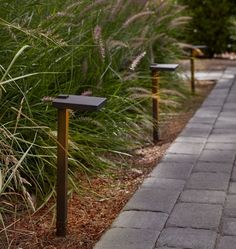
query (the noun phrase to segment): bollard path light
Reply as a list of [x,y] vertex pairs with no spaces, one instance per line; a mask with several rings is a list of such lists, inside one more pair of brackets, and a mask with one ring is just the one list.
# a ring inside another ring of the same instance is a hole
[[175,71],[178,67],[180,65],[176,64],[152,64],[150,65],[152,80],[152,91],[153,99],[152,97],[153,107],[153,112],[152,110],[153,116],[153,142],[156,143],[160,140],[159,127],[159,73],[163,71],[167,72],[171,72]]
[[190,49],[190,54],[191,52],[190,59],[191,75],[191,90],[192,94],[195,94],[195,61],[194,63],[195,57],[195,53],[197,49],[204,49],[208,47],[204,45],[197,45],[191,46],[193,45],[189,46],[188,45],[188,49]]
[[69,113],[68,109],[76,110],[81,111],[97,111],[102,107],[106,100],[105,98],[95,97],[82,96],[78,95],[60,95],[52,101],[52,105],[58,109],[58,126],[57,165],[57,185],[56,189],[57,197],[56,225],[56,236],[66,236],[67,216],[67,183],[68,161],[68,139],[69,117]]

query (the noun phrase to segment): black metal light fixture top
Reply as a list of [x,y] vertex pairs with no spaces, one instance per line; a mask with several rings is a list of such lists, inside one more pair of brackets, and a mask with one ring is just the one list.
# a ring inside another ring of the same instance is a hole
[[206,49],[208,47],[205,45],[194,45],[193,44],[192,49]]
[[150,67],[151,70],[162,71],[174,71],[178,68],[179,64],[151,64]]
[[69,109],[81,111],[96,111],[100,109],[104,104],[106,102],[106,98],[96,97],[87,96],[77,95],[67,95],[61,94],[54,99],[52,103],[53,106],[59,109]]

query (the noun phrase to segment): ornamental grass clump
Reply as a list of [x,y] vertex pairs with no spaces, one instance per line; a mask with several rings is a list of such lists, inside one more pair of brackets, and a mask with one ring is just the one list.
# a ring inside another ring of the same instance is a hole
[[[144,5],[134,4],[134,1],[118,0],[112,0],[51,1],[44,0],[31,2],[23,0],[19,1],[2,1],[0,8],[0,45],[1,49],[0,54],[0,131],[0,207],[4,213],[16,211],[17,202],[15,196],[24,199],[24,204],[34,210],[45,204],[55,191],[56,151],[56,110],[41,100],[45,96],[54,97],[61,93],[72,94],[80,94],[87,92],[95,96],[105,96],[108,100],[106,105],[99,113],[71,113],[71,121],[69,143],[70,148],[69,153],[69,188],[80,191],[75,173],[79,170],[88,173],[99,171],[109,166],[114,167],[118,166],[111,159],[111,153],[121,157],[130,155],[131,149],[150,141],[151,137],[143,134],[150,132],[151,127],[150,102],[151,94],[149,72],[149,64],[154,61],[160,63],[175,60],[180,52],[175,37],[186,18],[180,16],[183,9],[172,0],[158,1],[150,0]],[[165,84],[165,88],[187,93],[184,88],[177,84]],[[183,95],[176,95],[171,103],[181,101]],[[135,89],[140,93],[138,99]]]

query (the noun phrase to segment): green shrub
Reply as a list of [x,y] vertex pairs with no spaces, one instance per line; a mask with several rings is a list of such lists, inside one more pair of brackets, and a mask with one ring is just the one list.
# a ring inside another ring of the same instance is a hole
[[213,56],[215,52],[216,53],[220,53],[227,50],[227,45],[232,43],[231,37],[231,33],[230,29],[232,25],[230,16],[233,14],[233,10],[235,6],[231,0],[195,0],[191,1],[185,0],[181,0],[178,2],[188,5],[188,14],[193,17],[186,32],[186,37],[188,41],[193,44],[199,44],[209,46],[207,51],[209,56]]

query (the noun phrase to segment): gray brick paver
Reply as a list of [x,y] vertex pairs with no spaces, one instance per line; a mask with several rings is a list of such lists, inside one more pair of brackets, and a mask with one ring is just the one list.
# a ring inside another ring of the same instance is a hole
[[[194,116],[194,117],[190,119],[190,123],[194,123],[207,124],[212,124],[212,126],[215,122],[217,118],[216,116],[210,117],[198,117]],[[221,103],[220,104],[221,106]]]
[[230,174],[232,170],[233,166],[233,164],[232,163],[218,162],[200,162],[202,161],[198,162],[194,168],[193,172],[206,172],[219,173],[223,173]]
[[180,194],[180,191],[172,190],[150,188],[147,188],[141,187],[133,196],[128,202],[124,208],[124,210],[135,210],[161,212],[166,213],[170,213],[174,206]]
[[190,123],[187,123],[185,127],[188,128],[200,128],[205,129],[203,128],[210,130],[212,129],[212,124],[197,123],[193,123],[189,122]]
[[168,150],[169,153],[182,154],[192,154],[196,155],[200,154],[200,153],[204,146],[204,143],[186,143],[176,142],[171,145],[171,146]]
[[212,162],[216,162],[231,163],[233,164],[236,152],[232,151],[226,151],[208,150],[204,149],[199,159],[199,161]]
[[235,103],[225,103],[224,108],[223,106],[223,110],[232,110],[232,111],[236,110],[236,106]]
[[236,140],[235,143],[206,143],[205,148],[205,149],[210,150],[215,150],[219,151],[224,150],[229,151],[233,150],[231,151],[236,151]]
[[217,120],[217,122],[228,123],[234,123],[235,125],[236,120],[236,116],[235,118],[229,117],[219,117]]
[[181,132],[180,136],[187,137],[200,137],[207,138],[211,131],[211,130],[207,128],[208,129],[204,128],[186,128]]
[[213,190],[222,190],[226,191],[226,190],[228,186],[230,175],[228,174],[222,173],[218,173],[200,172],[196,172],[198,173],[193,173],[190,177],[186,188],[189,189],[194,189]]
[[175,162],[184,163],[195,163],[198,157],[198,155],[193,155],[179,154],[167,153],[162,160],[162,162],[173,162],[177,163]]
[[218,142],[233,143],[236,141],[236,134],[211,134],[208,139],[209,142]]
[[112,226],[112,227],[125,228],[147,229],[149,229],[157,231],[161,231],[163,228],[168,217],[168,215],[163,213],[154,212],[142,211],[123,211],[117,218],[114,222]]
[[236,129],[232,128],[231,129],[227,128],[216,128],[212,130],[212,134],[226,134],[229,135],[227,134],[235,135],[235,133]]
[[181,248],[177,247],[179,248],[175,247],[174,248],[172,247],[162,246],[164,247],[158,247],[154,249],[183,249],[185,248]]
[[228,217],[235,217],[236,219],[236,195],[228,195],[227,198],[224,210],[224,215]]
[[233,169],[231,177],[231,181],[236,181],[236,164],[233,168]]
[[223,191],[217,191],[199,190],[187,190],[183,191],[180,197],[180,202],[200,203],[219,204],[224,204],[226,197],[226,193]]
[[234,117],[235,119],[236,115],[235,110],[226,110],[228,111],[224,110],[223,110],[220,115],[220,117]]
[[229,194],[236,194],[236,182],[231,182],[229,188]]
[[193,163],[183,163],[167,162],[163,162],[159,164],[158,165],[151,173],[150,176],[153,177],[161,178],[178,179],[187,179],[190,175],[194,165]]
[[156,244],[157,248],[162,246],[175,247],[194,249],[214,249],[215,244],[217,236],[217,233],[213,231],[200,229],[180,228],[167,228],[162,231],[162,232]]
[[170,217],[167,222],[167,227],[176,227],[197,228],[213,230],[217,230],[219,225],[222,212],[222,206],[220,205],[201,204],[197,203],[180,203],[175,205],[174,209],[170,216]]
[[222,234],[225,235],[231,235],[236,236],[236,219],[234,218],[225,218],[223,219]]
[[223,236],[225,237],[221,237],[220,240],[219,244],[216,249],[235,249],[236,247],[236,237],[232,236]]
[[199,143],[206,144],[204,143],[208,140],[207,139],[206,137],[196,137],[190,136],[188,137],[179,135],[176,139],[175,142],[179,142],[184,143],[182,142],[191,143]]
[[183,180],[175,179],[159,178],[149,177],[144,180],[142,187],[144,188],[148,188],[165,189],[171,189],[181,191],[183,190],[185,183],[185,181]]
[[120,228],[113,228],[109,230],[103,235],[101,240],[95,245],[94,249],[148,249],[153,249],[153,245],[154,245],[159,233],[155,231],[144,229],[140,229]]
[[[236,129],[236,123],[233,121],[229,122],[231,121],[226,122],[228,121],[223,122],[225,121],[217,121],[215,125],[215,128],[219,128],[219,129],[223,128],[226,129],[224,128],[232,129]],[[215,141],[213,140],[212,142],[214,143]]]

